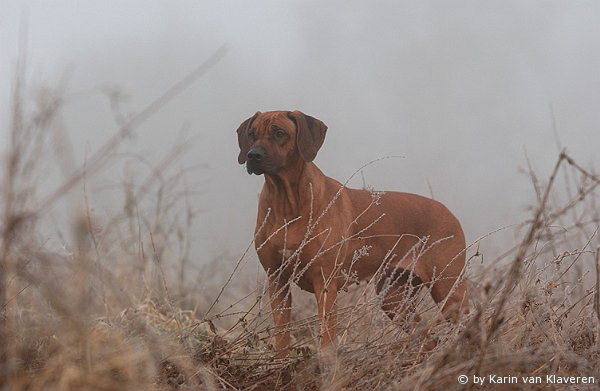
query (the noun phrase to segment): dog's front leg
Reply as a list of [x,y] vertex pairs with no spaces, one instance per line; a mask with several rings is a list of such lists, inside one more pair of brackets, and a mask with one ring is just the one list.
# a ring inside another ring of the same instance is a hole
[[336,311],[337,285],[332,281],[323,281],[320,279],[313,284],[314,289],[317,301],[319,315],[321,328],[321,346],[326,347],[336,341],[336,326],[337,320]]
[[273,316],[275,327],[275,346],[278,358],[284,358],[288,356],[289,352],[290,334],[289,325],[291,317],[291,309],[292,301],[290,289],[290,285],[288,281],[282,281],[281,276],[269,276],[269,291]]

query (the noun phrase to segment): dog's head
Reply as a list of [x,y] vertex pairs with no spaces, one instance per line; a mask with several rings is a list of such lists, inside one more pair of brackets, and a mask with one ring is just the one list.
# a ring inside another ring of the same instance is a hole
[[327,127],[322,121],[297,111],[274,111],[264,113],[258,112],[252,117],[244,121],[237,130],[238,140],[240,151],[238,158],[239,165],[246,163],[248,173],[257,175],[266,174],[275,175],[286,167],[291,165],[301,159],[309,163],[314,159],[324,140]]

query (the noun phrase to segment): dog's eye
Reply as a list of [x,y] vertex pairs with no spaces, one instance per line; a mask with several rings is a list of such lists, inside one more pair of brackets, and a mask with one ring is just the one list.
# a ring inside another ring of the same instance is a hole
[[250,130],[248,133],[248,137],[253,140],[257,139],[256,138],[256,135],[255,130]]
[[285,137],[286,135],[286,133],[284,131],[280,130],[276,130],[275,132],[275,136],[280,139]]

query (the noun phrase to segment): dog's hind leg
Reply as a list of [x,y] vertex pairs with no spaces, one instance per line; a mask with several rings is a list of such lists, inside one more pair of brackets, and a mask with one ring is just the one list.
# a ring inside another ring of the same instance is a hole
[[460,281],[456,282],[457,278],[444,277],[433,283],[431,291],[432,296],[435,302],[443,305],[441,309],[443,315],[448,321],[457,322],[462,314],[468,313],[469,304],[467,292],[467,285],[466,281]]
[[398,268],[393,273],[389,273],[387,277],[380,280],[376,287],[376,292],[383,295],[382,308],[388,317],[396,323],[400,328],[404,330],[413,338],[417,338],[423,351],[430,351],[436,347],[436,341],[429,339],[429,329],[422,329],[415,334],[416,326],[421,320],[421,316],[416,312],[417,300],[416,302],[417,294],[422,286],[427,285],[420,278],[406,269]]
[[408,269],[398,268],[389,273],[378,282],[376,286],[376,294],[383,294],[383,301],[381,306],[383,310],[390,319],[396,321],[404,327],[410,321],[416,322],[420,321],[419,315],[415,313],[416,301],[415,303],[416,294],[421,286],[423,285],[423,281],[417,276],[413,274]]

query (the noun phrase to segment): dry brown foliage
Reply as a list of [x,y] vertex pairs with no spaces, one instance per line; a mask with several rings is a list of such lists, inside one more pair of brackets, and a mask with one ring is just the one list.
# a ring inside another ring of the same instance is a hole
[[[181,172],[167,176],[167,168],[182,150],[176,148],[153,168],[151,176],[139,183],[125,183],[123,209],[107,219],[95,219],[85,182],[105,165],[122,139],[192,79],[187,79],[133,119],[124,122],[117,133],[54,191],[41,196],[35,182],[44,172],[44,147],[56,135],[51,130],[62,105],[62,89],[45,93],[33,108],[26,104],[23,74],[18,75],[15,89],[10,148],[4,167],[0,256],[0,388],[13,390],[224,389],[265,390],[281,389],[304,390],[426,390],[476,388],[495,389],[498,385],[458,385],[458,375],[539,376],[592,376],[600,382],[600,346],[599,241],[598,177],[562,151],[548,180],[541,180],[531,167],[528,171],[536,196],[531,219],[517,227],[518,245],[495,257],[479,251],[482,240],[495,240],[492,232],[473,242],[468,248],[469,262],[464,274],[471,287],[472,312],[456,325],[441,321],[438,309],[425,290],[414,298],[421,321],[400,326],[390,321],[379,308],[380,301],[370,283],[356,286],[348,275],[348,292],[340,298],[338,350],[326,356],[319,352],[318,320],[312,299],[294,289],[293,350],[289,359],[276,359],[272,348],[273,326],[263,277],[254,282],[246,266],[255,262],[252,242],[238,260],[221,259],[199,270],[190,262],[190,234],[195,214],[188,197],[190,191]],[[48,247],[44,214],[75,186],[83,186],[83,210],[71,225],[72,238],[62,238],[63,248]],[[541,389],[560,387],[544,384],[529,386],[519,383],[506,389]],[[436,344],[432,350],[425,349],[424,329]]]

